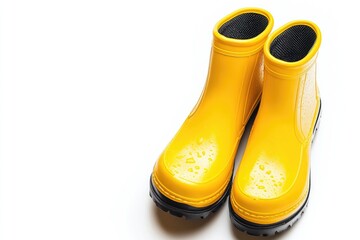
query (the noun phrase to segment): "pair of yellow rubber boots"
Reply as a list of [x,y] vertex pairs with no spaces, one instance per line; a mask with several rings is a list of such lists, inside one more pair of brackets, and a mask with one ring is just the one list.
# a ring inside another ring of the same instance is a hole
[[[301,215],[306,207],[310,190],[310,150],[313,137],[316,131],[321,109],[321,103],[316,80],[316,60],[321,41],[320,29],[314,23],[307,21],[293,21],[279,28],[269,36],[273,26],[273,18],[269,12],[256,8],[245,8],[234,12],[220,20],[215,26],[208,77],[200,99],[175,136],[160,156],[154,167],[150,182],[150,195],[158,207],[174,215],[190,219],[207,217],[211,213],[216,211],[225,201],[229,194],[230,221],[240,230],[252,235],[273,235],[292,226]],[[253,125],[243,157],[233,179],[234,158],[246,124],[259,104],[259,109]]]

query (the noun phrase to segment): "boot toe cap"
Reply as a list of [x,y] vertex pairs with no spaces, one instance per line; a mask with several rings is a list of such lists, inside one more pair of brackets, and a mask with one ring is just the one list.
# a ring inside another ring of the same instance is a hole
[[308,193],[307,176],[297,180],[289,178],[287,179],[281,175],[278,176],[274,175],[268,174],[270,178],[263,178],[258,181],[252,177],[248,179],[235,180],[232,189],[230,199],[231,205],[235,213],[240,217],[248,221],[259,224],[273,224],[284,220],[294,214],[302,206],[306,199]]
[[231,171],[222,171],[212,178],[208,176],[212,173],[212,169],[207,169],[200,165],[191,166],[191,167],[185,164],[180,164],[175,162],[167,161],[163,154],[159,159],[153,170],[152,179],[154,185],[161,194],[173,201],[195,207],[206,207],[216,202],[224,193],[229,183]]

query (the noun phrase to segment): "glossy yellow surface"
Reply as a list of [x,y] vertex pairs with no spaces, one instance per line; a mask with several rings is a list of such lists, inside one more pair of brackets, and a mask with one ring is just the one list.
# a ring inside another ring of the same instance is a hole
[[[154,167],[152,177],[153,183],[158,190],[169,199],[195,207],[206,207],[217,201],[223,194],[232,175],[235,154],[246,123],[260,99],[263,79],[263,46],[273,26],[272,16],[265,10],[253,8],[239,10],[228,15],[217,23],[213,32],[214,38],[207,81],[200,99],[175,136],[163,152]],[[231,39],[219,34],[218,29],[226,22],[236,16],[250,12],[255,12],[266,16],[269,21],[268,25],[262,33],[251,39],[243,40]]]
[[[310,150],[313,130],[320,104],[320,99],[316,81],[316,59],[321,40],[320,29],[314,24],[307,21],[296,21],[286,24],[272,34],[264,45],[265,69],[263,93],[259,110],[250,134],[245,152],[235,177],[230,198],[232,207],[237,215],[251,222],[262,224],[271,224],[281,221],[295,213],[305,201],[309,190]],[[271,41],[285,30],[294,25],[308,25],[315,31],[317,38],[313,46],[306,57],[296,62],[287,62],[274,58],[269,52]]]

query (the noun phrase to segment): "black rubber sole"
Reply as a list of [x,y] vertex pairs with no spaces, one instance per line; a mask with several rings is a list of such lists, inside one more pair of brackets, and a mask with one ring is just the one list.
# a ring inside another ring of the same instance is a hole
[[207,207],[202,208],[198,208],[184,204],[176,202],[166,197],[161,193],[157,190],[152,181],[152,177],[150,177],[150,196],[153,200],[158,208],[173,215],[177,217],[183,217],[186,219],[203,219],[207,218],[210,214],[215,213],[225,202],[230,192],[231,186],[231,181],[229,182],[227,187],[224,193],[218,201],[211,205]]
[[[307,197],[304,203],[298,211],[291,216],[284,220],[273,224],[258,224],[250,222],[238,216],[234,211],[231,205],[231,202],[229,198],[229,203],[230,219],[233,224],[237,229],[250,235],[257,236],[272,236],[276,234],[284,231],[292,227],[300,218],[303,214],[308,204],[309,197],[310,193],[310,182],[309,185],[309,189]],[[315,126],[313,130],[313,134],[312,141],[314,140],[317,130],[318,130],[321,116],[321,100],[320,102],[320,106],[316,121]]]

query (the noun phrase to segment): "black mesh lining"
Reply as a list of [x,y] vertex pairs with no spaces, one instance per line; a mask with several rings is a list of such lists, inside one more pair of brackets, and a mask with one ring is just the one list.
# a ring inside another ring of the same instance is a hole
[[291,62],[295,62],[300,60],[304,58],[312,48],[317,36],[315,32],[311,27],[304,25],[297,25],[291,27],[287,29],[276,37],[272,42],[270,46],[270,52],[274,57],[284,61]]
[[268,24],[268,19],[263,15],[256,13],[242,13],[223,24],[219,29],[218,32],[226,37],[230,38],[239,39],[247,39],[254,38],[265,30]]

